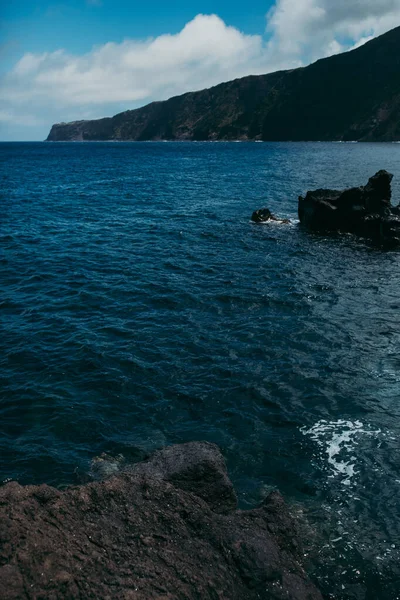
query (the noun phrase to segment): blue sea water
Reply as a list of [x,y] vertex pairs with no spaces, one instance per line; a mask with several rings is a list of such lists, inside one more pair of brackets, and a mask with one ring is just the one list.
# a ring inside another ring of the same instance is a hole
[[[103,452],[133,461],[166,444],[203,439],[220,444],[244,509],[256,505],[271,488],[279,487],[303,525],[309,569],[328,597],[340,599],[393,600],[400,597],[400,251],[384,252],[352,236],[323,236],[307,233],[297,224],[297,195],[315,187],[343,187],[362,184],[381,167],[394,172],[394,201],[400,202],[400,144],[261,143],[1,143],[0,148],[0,479],[61,486],[77,482],[89,472],[91,459]],[[254,225],[249,221],[253,210],[266,206],[293,224]]]

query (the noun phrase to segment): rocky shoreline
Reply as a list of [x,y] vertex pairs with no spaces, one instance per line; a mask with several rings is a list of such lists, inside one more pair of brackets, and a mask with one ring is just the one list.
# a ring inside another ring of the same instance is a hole
[[0,597],[4,600],[37,599],[146,599],[253,600],[257,599],[322,600],[321,594],[307,576],[302,565],[302,549],[296,526],[281,495],[272,492],[258,509],[238,511],[236,495],[227,473],[224,460],[217,446],[204,442],[194,442],[164,448],[148,459],[101,480],[60,491],[46,485],[24,487],[13,481],[0,488]]

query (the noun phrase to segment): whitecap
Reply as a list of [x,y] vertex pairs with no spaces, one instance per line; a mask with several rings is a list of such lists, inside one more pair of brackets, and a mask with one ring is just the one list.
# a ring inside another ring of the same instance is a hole
[[322,449],[322,457],[327,460],[330,478],[336,477],[340,477],[342,485],[346,486],[350,486],[353,478],[357,474],[356,465],[357,461],[356,450],[360,436],[378,436],[382,430],[371,430],[359,420],[353,421],[340,419],[335,421],[320,420],[309,428],[303,427],[299,430],[305,435],[312,439]]

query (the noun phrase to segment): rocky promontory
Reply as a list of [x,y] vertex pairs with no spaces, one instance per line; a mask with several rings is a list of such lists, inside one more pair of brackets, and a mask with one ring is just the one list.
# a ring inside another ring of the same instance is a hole
[[212,140],[321,141],[325,140],[390,141],[400,140],[400,26],[352,51],[320,60],[310,66],[262,75],[250,76],[223,83],[209,89],[187,93],[159,102],[153,102],[140,108],[123,112],[108,118],[54,124],[46,141],[161,140]]
[[157,452],[148,460],[128,468],[105,479],[61,491],[46,485],[24,487],[13,481],[0,488],[0,596],[3,600],[40,599],[44,600],[87,599],[156,599],[241,600],[263,599],[321,600],[322,596],[306,575],[302,566],[301,544],[296,532],[296,525],[279,493],[271,493],[259,508],[246,511],[236,509],[236,496],[219,449],[213,444],[198,442],[169,447]]

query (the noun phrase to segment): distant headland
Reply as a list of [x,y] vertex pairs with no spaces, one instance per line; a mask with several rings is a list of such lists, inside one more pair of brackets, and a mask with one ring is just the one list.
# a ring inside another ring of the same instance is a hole
[[109,118],[54,124],[46,141],[143,141],[150,140],[205,141],[221,140],[306,141],[400,141],[400,26],[391,31],[351,51],[320,60],[308,67],[237,79],[202,91],[187,93],[162,102],[154,102],[136,110],[129,110]]

